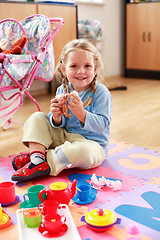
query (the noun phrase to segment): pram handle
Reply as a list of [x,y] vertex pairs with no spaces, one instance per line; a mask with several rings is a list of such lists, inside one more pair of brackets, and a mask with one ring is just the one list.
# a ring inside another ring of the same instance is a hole
[[55,24],[51,30],[51,36],[49,40],[46,45],[46,49],[50,43],[54,38],[57,33],[64,24],[64,22],[63,18],[59,18],[61,17],[57,18],[49,18],[49,20],[51,24]]

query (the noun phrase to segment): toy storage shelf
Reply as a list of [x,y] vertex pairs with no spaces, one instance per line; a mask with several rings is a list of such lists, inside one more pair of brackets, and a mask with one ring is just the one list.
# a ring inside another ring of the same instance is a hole
[[125,4],[125,8],[126,24],[125,28],[126,32],[125,43],[125,76],[127,77],[155,79],[160,79],[160,34],[159,30],[160,16],[159,14],[160,10],[160,2],[144,2],[140,3],[129,3]]

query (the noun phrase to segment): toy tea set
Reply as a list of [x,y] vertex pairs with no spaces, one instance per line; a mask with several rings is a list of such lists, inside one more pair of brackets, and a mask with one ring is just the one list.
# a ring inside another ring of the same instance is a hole
[[[73,183],[68,183],[72,186],[69,189],[68,185],[64,182],[55,182],[51,184],[47,190],[44,185],[38,184],[28,188],[27,193],[23,195],[23,202],[21,202],[20,207],[21,209],[17,210],[17,219],[19,232],[19,236],[20,240],[26,240],[32,237],[32,234],[36,234],[38,239],[40,239],[44,237],[49,238],[55,238],[64,235],[65,239],[75,238],[75,234],[77,236],[76,240],[81,239],[78,232],[71,215],[69,210],[68,205],[71,199],[76,203],[82,205],[88,204],[92,202],[96,199],[96,195],[92,193],[91,189],[91,185],[87,184],[82,184],[77,186],[77,180],[74,180]],[[116,215],[110,211],[106,209],[95,209],[91,211],[86,215],[82,217],[81,221],[84,221],[90,229],[100,232],[101,231],[105,231],[111,228],[115,224],[119,224],[121,219],[117,219]],[[18,200],[15,194],[15,188],[14,183],[10,182],[0,183],[0,196],[2,196],[1,192],[1,188],[13,189],[8,200],[7,190],[4,198],[0,197],[0,204],[7,204],[14,203]],[[11,224],[11,219],[9,215],[0,207],[0,228],[5,227]]]

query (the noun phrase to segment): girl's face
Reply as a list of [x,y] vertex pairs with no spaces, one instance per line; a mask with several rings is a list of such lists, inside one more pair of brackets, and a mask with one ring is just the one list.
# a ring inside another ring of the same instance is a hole
[[94,55],[90,52],[85,50],[81,50],[77,49],[79,50],[75,50],[68,53],[67,59],[65,64],[62,68],[64,69],[61,69],[63,73],[71,83],[75,91],[76,90],[78,92],[82,92],[86,90],[90,87],[91,83],[93,80],[96,73],[96,68],[93,56]]

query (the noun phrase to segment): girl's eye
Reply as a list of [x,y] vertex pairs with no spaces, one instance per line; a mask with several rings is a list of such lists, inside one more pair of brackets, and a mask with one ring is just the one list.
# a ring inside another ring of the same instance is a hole
[[76,65],[71,65],[71,68],[76,68],[78,66]]
[[92,66],[88,64],[85,65],[86,68],[90,68]]

